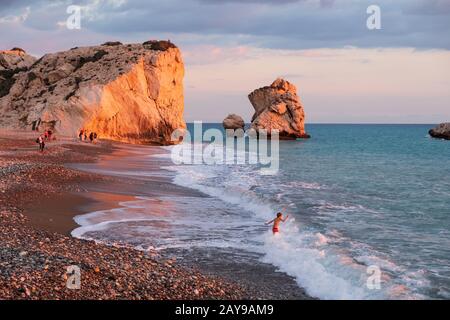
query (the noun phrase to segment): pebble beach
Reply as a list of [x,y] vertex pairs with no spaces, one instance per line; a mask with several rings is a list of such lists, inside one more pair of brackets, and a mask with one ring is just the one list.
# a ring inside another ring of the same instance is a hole
[[[113,183],[114,178],[78,171],[67,167],[66,163],[94,162],[98,156],[110,153],[115,148],[110,142],[100,142],[96,145],[79,142],[74,139],[60,139],[48,142],[44,153],[39,153],[35,138],[31,133],[1,132],[0,140],[0,299],[144,299],[148,300],[161,299],[242,299],[255,297],[252,290],[241,285],[182,266],[178,266],[176,260],[162,257],[150,251],[143,252],[122,246],[113,246],[70,237],[68,233],[71,229],[72,215],[78,214],[74,205],[72,214],[66,215],[57,212],[66,212],[70,206],[78,201],[64,201],[65,197],[76,197],[76,194],[86,192],[85,183],[100,182]],[[67,272],[68,266],[78,266],[81,272],[81,285],[79,289],[68,288],[67,283],[70,276]]]

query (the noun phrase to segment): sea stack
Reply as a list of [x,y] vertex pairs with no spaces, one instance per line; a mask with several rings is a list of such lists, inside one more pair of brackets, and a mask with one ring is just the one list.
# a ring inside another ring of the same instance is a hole
[[278,78],[269,86],[263,87],[252,92],[248,97],[254,108],[255,112],[252,118],[252,123],[251,127],[257,131],[264,129],[270,134],[272,130],[278,130],[280,139],[286,139],[309,138],[310,136],[306,133],[304,124],[305,120],[305,115],[303,106],[297,94],[297,88],[292,84],[284,79]]
[[435,138],[450,140],[450,122],[448,123],[442,123],[440,124],[436,127],[430,130],[429,131],[430,136],[434,137]]
[[74,136],[82,128],[90,132],[95,132],[102,138],[126,142],[167,144],[171,144],[171,135],[174,130],[187,128],[183,116],[184,105],[183,88],[184,67],[180,50],[169,41],[148,41],[141,44],[123,44],[119,42],[108,42],[98,46],[73,48],[67,51],[45,55],[31,65],[15,73],[7,80],[9,84],[0,97],[0,128],[35,130],[51,129],[62,135]]

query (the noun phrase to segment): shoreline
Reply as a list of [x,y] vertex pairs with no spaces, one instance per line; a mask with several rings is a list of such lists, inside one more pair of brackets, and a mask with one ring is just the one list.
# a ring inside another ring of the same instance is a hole
[[[69,218],[81,213],[83,207],[102,209],[116,206],[118,200],[123,199],[122,195],[108,196],[110,201],[86,199],[82,194],[87,186],[111,185],[116,178],[102,175],[75,170],[65,164],[96,162],[100,155],[111,155],[115,145],[106,141],[94,146],[66,138],[48,143],[43,155],[38,152],[32,134],[19,132],[3,132],[0,136],[0,184],[2,196],[0,203],[0,299],[190,299],[248,299],[257,298],[242,286],[224,280],[219,277],[207,276],[193,269],[177,266],[173,260],[157,256],[152,252],[144,252],[124,247],[110,246],[67,236],[74,223]],[[81,271],[81,288],[77,290],[67,288],[67,266],[77,265]],[[106,196],[96,192],[97,197]]]
[[[153,156],[168,152],[158,147],[126,145],[121,144],[111,155],[102,156],[100,160],[94,163],[84,164],[76,164],[72,167],[85,172],[100,172],[104,174],[111,175],[120,180],[120,190],[113,184],[89,186],[96,200],[104,200],[96,198],[97,193],[105,195],[118,195],[132,196],[131,202],[139,201],[143,198],[151,202],[151,212],[146,213],[156,218],[160,215],[164,215],[177,209],[177,204],[172,202],[173,198],[180,199],[192,199],[193,203],[200,202],[210,196],[191,188],[178,185],[173,182],[173,172],[163,168],[168,165],[168,160]],[[250,251],[234,252],[227,252],[217,248],[211,248],[204,250],[194,247],[193,252],[181,250],[162,249],[157,251],[160,255],[170,259],[176,259],[179,264],[198,270],[205,274],[221,277],[231,282],[244,284],[260,299],[313,299],[297,283],[294,278],[278,270],[275,266],[260,261],[260,255]],[[127,201],[117,201],[114,210],[127,210]],[[83,230],[85,226],[80,226],[75,232],[87,233],[83,236],[90,240],[90,228]],[[106,235],[105,241],[115,243],[119,241],[114,233]],[[187,207],[183,214],[187,216],[196,214],[191,210],[196,210],[195,205]],[[243,261],[231,259],[235,253],[239,257],[247,256]],[[100,233],[92,239],[104,238],[105,234]],[[149,239],[152,248],[156,243],[154,237]],[[91,207],[87,212],[91,213],[97,211]],[[134,239],[130,240],[134,247]],[[142,247],[140,242],[137,247]]]
[[[141,146],[137,147],[119,143],[104,142],[100,145],[93,146],[85,143],[67,141],[61,144],[69,154],[76,152],[76,157],[73,155],[60,159],[62,170],[75,174],[74,181],[61,183],[63,191],[52,192],[51,206],[48,205],[48,198],[34,200],[26,203],[18,210],[23,212],[29,225],[38,230],[42,230],[49,233],[54,232],[67,238],[83,244],[87,242],[91,244],[93,241],[81,240],[71,237],[70,233],[79,226],[74,220],[75,216],[91,212],[119,208],[121,202],[134,201],[138,196],[157,197],[165,194],[200,197],[207,196],[197,191],[174,185],[171,180],[166,177],[154,177],[143,179],[137,176],[131,179],[118,176],[114,176],[114,170],[123,165],[127,157],[134,157],[128,148],[135,150],[146,147]],[[219,295],[211,294],[204,296],[192,292],[182,297],[188,299],[311,299],[302,289],[298,287],[294,279],[277,271],[272,265],[258,265],[258,266],[229,263],[222,264],[209,260],[203,263],[187,261],[172,263],[178,257],[166,253],[160,254],[151,250],[147,253],[131,248],[117,247],[125,252],[130,250],[140,257],[149,256],[152,261],[170,261],[172,266],[182,272],[197,272],[208,280],[203,280],[207,286],[211,278],[215,286],[232,287],[230,291],[219,289]],[[254,274],[262,273],[269,277],[268,286],[264,283],[255,284]],[[115,247],[107,244],[96,243],[99,251]],[[178,294],[172,296],[167,295],[162,299],[178,299]],[[155,172],[162,170],[155,159]],[[25,295],[13,298],[29,298],[25,291]],[[55,145],[49,144],[50,148],[58,148],[59,144]],[[82,299],[91,299],[93,296],[85,295]],[[239,275],[237,279],[233,276],[237,270]],[[219,278],[224,284],[216,285]],[[205,259],[200,255],[195,259],[200,260]],[[215,253],[220,259],[220,252]],[[0,138],[0,143],[6,141]],[[139,170],[139,164],[134,169]],[[112,295],[109,299],[117,298]],[[162,203],[162,210],[166,204]]]

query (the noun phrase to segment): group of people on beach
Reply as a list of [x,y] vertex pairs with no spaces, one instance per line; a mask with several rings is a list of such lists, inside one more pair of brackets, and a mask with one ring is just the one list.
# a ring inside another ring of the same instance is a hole
[[[53,131],[49,129],[50,130],[46,130],[36,139],[36,143],[39,144],[39,151],[43,153],[46,145],[46,141],[50,141],[55,139],[55,137]],[[98,134],[96,132],[92,132],[88,133],[85,129],[81,129],[79,133],[79,137],[80,141],[88,141],[88,140],[92,143],[96,143],[98,138]]]
[[39,151],[42,152],[44,151],[45,147],[46,141],[49,141],[55,138],[54,137],[52,130],[45,130],[43,134],[42,134],[36,139],[36,143],[40,144],[39,145]]
[[81,129],[79,133],[79,140],[82,141],[88,141],[88,138],[90,142],[95,144],[97,142],[98,136],[96,132],[90,132],[88,135],[88,131],[84,129]]

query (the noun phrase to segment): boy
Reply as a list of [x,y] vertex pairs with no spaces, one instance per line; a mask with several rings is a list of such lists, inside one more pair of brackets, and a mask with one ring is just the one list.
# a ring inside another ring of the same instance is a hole
[[280,222],[284,222],[288,219],[289,215],[285,216],[287,217],[283,219],[283,214],[280,212],[278,212],[276,218],[270,221],[266,222],[267,225],[273,223],[273,230],[272,228],[273,234],[275,234],[279,232],[279,226]]

